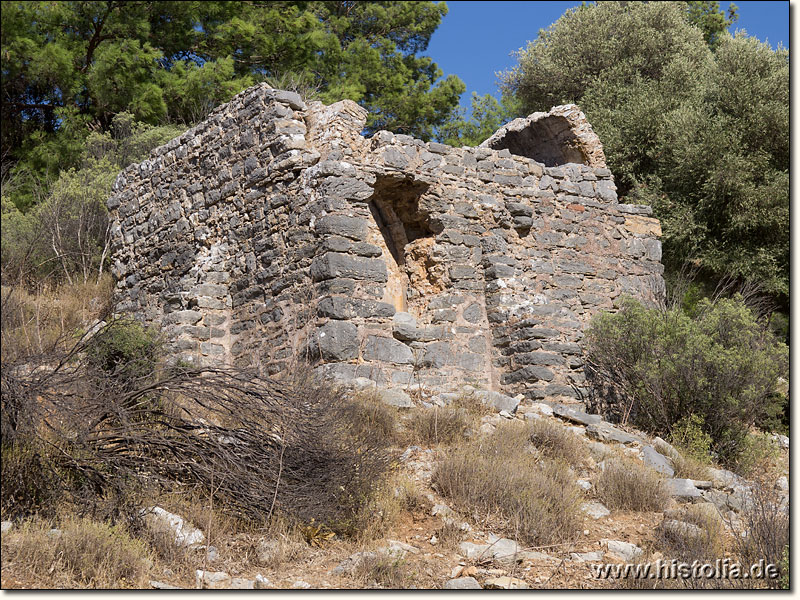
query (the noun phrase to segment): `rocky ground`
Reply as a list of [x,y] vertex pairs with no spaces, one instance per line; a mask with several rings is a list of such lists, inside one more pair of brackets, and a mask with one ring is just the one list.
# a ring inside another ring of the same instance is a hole
[[[662,440],[603,421],[599,416],[585,413],[580,406],[552,402],[531,403],[499,394],[485,393],[484,400],[500,410],[483,417],[477,435],[488,435],[502,423],[509,422],[522,426],[526,421],[544,419],[576,433],[588,447],[591,458],[583,471],[576,473],[576,484],[582,489],[584,521],[582,535],[576,540],[546,547],[526,547],[499,531],[492,531],[493,520],[475,520],[456,512],[430,481],[443,447],[408,446],[400,456],[398,469],[422,500],[398,517],[382,539],[359,545],[341,539],[322,539],[295,549],[290,560],[276,561],[272,555],[280,550],[277,541],[252,535],[213,540],[213,545],[206,545],[206,535],[182,518],[159,508],[151,509],[144,520],[153,526],[172,530],[177,544],[204,554],[203,568],[176,574],[171,568],[154,568],[150,587],[160,589],[189,588],[257,589],[262,588],[391,588],[502,589],[605,588],[619,585],[613,581],[597,579],[591,571],[592,564],[654,561],[664,557],[657,542],[657,532],[667,530],[678,536],[692,537],[700,532],[687,516],[700,513],[721,523],[723,558],[732,557],[730,541],[744,530],[742,518],[754,485],[728,470],[710,468],[705,481],[674,477],[672,448]],[[659,512],[612,511],[599,501],[594,484],[607,463],[622,452],[663,474],[671,497],[667,509]],[[19,575],[23,571],[3,561],[2,588],[29,587],[34,583]],[[788,510],[788,467],[772,484],[783,509]],[[774,439],[781,448],[783,464],[788,465],[788,439],[780,435]],[[448,396],[430,398],[426,404],[447,404]],[[3,522],[3,537],[14,531],[15,524]],[[405,410],[430,410],[419,406]]]

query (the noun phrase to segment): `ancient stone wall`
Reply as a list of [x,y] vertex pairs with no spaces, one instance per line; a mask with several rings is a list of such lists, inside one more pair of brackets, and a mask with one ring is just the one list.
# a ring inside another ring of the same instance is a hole
[[584,385],[581,341],[585,327],[596,312],[613,308],[623,293],[647,300],[663,294],[660,227],[647,206],[619,204],[611,173],[605,166],[602,147],[577,106],[566,106],[530,116],[528,125],[512,122],[479,148],[455,148],[382,131],[367,139],[361,136],[367,113],[351,101],[306,104],[295,94],[258,86],[243,92],[194,129],[153,152],[151,159],[126,169],[117,180],[109,203],[114,233],[113,257],[119,310],[162,328],[181,359],[201,364],[259,365],[272,374],[291,368],[302,358],[340,380],[365,376],[387,387],[420,384],[431,390],[452,390],[466,383],[534,398],[576,396]]

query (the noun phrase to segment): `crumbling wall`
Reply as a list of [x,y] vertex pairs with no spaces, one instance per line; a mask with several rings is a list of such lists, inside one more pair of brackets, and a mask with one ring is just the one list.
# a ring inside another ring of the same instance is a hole
[[[448,390],[467,383],[537,398],[579,396],[584,384],[581,342],[584,328],[596,311],[613,308],[622,293],[649,300],[663,294],[659,222],[651,217],[649,207],[619,204],[610,171],[605,167],[601,146],[577,107],[559,107],[522,125],[502,129],[481,148],[456,148],[381,131],[368,140],[361,136],[367,113],[351,101],[305,105],[297,96],[258,85],[219,109],[207,122],[154,152],[154,157],[121,173],[109,205],[115,225],[115,269],[121,308],[163,328],[184,360],[206,363],[258,364],[273,374],[291,367],[297,359],[309,360],[333,378],[368,377],[387,387],[420,384],[430,389]],[[541,161],[511,151],[551,157]]]

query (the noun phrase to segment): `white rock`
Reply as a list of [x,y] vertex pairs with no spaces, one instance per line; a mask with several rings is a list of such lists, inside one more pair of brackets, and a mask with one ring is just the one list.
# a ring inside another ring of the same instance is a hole
[[240,577],[232,577],[230,585],[230,589],[255,589],[255,582],[253,579],[249,579]]
[[578,486],[579,487],[584,490],[587,491],[591,490],[592,486],[592,484],[589,480],[583,479],[578,479],[576,482]]
[[632,562],[643,554],[643,550],[634,544],[622,541],[604,539],[600,541],[607,545],[608,551],[626,562]]
[[470,576],[463,577],[452,579],[445,583],[444,589],[455,590],[483,589],[476,579]]
[[205,537],[202,531],[188,524],[183,518],[178,515],[171,513],[160,507],[156,506],[140,511],[141,517],[145,524],[151,531],[160,532],[171,531],[176,545],[184,547],[194,547],[201,545],[205,542]]
[[520,579],[506,576],[502,577],[497,577],[486,580],[484,587],[487,589],[530,589],[527,583]]
[[153,589],[172,590],[177,590],[184,589],[179,587],[155,580],[149,580],[149,584]]
[[594,519],[600,519],[606,517],[611,514],[609,509],[599,502],[593,501],[582,504],[581,510]]
[[232,581],[231,577],[228,573],[222,572],[215,572],[205,571],[198,569],[196,572],[196,588],[215,589],[225,589],[229,588]]
[[452,517],[452,518],[457,516],[455,512],[450,508],[446,505],[442,504],[435,504],[431,511],[432,516]]
[[303,580],[298,580],[293,582],[292,587],[292,588],[299,589],[308,589],[312,587],[311,584]]
[[1,533],[4,534],[11,530],[13,526],[13,522],[9,521],[2,521],[1,526],[0,524],[1,529]]
[[602,560],[604,555],[603,551],[592,551],[594,552],[578,553],[571,553],[569,557],[578,562],[598,562]]
[[396,555],[402,558],[406,553],[419,554],[419,549],[409,544],[399,541],[389,539],[387,548],[386,549],[386,553],[392,555]]
[[461,542],[459,549],[460,554],[469,560],[487,558],[491,555],[488,544],[477,544],[470,542]]
[[531,406],[535,411],[543,415],[548,416],[553,416],[553,410],[551,406],[547,404],[541,403],[533,403]]

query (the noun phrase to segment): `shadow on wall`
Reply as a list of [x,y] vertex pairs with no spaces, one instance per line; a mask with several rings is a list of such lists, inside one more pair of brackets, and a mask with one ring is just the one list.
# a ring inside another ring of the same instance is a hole
[[497,150],[508,149],[512,154],[527,157],[542,163],[548,167],[553,167],[569,163],[588,164],[588,160],[581,148],[580,143],[567,119],[561,116],[553,115],[535,121],[523,129],[516,131],[510,130],[502,140],[491,146]]
[[421,272],[426,273],[426,265],[418,265],[420,255],[428,256],[427,252],[418,253],[418,250],[433,245],[434,233],[431,228],[428,213],[419,207],[420,199],[428,190],[428,184],[406,178],[378,177],[374,186],[374,192],[369,203],[370,210],[381,234],[380,246],[384,247],[384,254],[388,271],[387,296],[385,300],[393,305],[398,312],[407,312],[409,295],[415,295],[412,285],[419,283],[417,275]]

